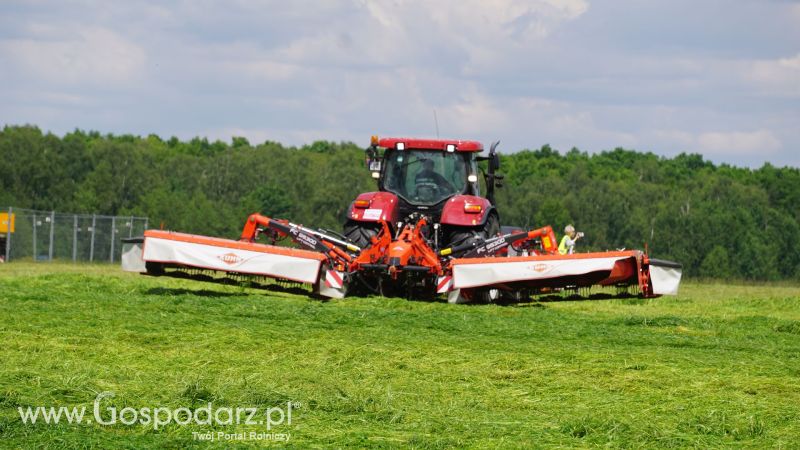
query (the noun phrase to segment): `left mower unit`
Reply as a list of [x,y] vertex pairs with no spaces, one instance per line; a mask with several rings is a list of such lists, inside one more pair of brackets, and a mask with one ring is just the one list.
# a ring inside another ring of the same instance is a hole
[[[161,230],[146,230],[139,244],[134,242],[129,251],[130,258],[123,258],[123,269],[155,276],[167,276],[221,282],[259,281],[263,280],[283,284],[300,284],[311,285],[315,293],[332,298],[340,298],[344,296],[343,274],[329,263],[348,255],[329,242],[334,241],[351,250],[358,249],[332,236],[321,236],[317,231],[283,221],[273,220],[257,214],[252,214],[246,223],[240,241]],[[314,250],[283,247],[254,242],[259,233],[285,236],[290,235],[298,242],[302,242]],[[214,276],[221,273],[225,277],[219,278]]]

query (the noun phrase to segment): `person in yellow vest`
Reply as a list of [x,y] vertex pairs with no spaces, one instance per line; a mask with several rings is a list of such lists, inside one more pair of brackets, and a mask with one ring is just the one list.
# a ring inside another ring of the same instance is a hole
[[571,223],[565,227],[564,232],[565,234],[561,240],[558,249],[559,254],[564,255],[569,254],[573,254],[574,250],[575,243],[584,235],[582,232],[576,232],[574,227]]

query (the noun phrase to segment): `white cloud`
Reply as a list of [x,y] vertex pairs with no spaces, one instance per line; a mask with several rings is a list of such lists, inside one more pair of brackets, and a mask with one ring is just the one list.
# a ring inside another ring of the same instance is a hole
[[93,27],[88,28],[76,27],[72,31],[54,29],[48,26],[34,25],[32,31],[35,37],[0,41],[0,53],[4,54],[13,64],[12,69],[16,69],[26,76],[32,76],[53,84],[98,84],[102,85],[130,83],[141,76],[146,57],[145,51],[140,47],[107,28]]
[[755,155],[774,152],[782,147],[781,142],[768,130],[763,129],[749,132],[738,131],[730,132],[708,132],[700,134],[697,138],[697,143],[702,151],[718,154]]
[[267,60],[254,60],[231,65],[231,69],[241,69],[251,76],[263,81],[278,80],[288,80],[298,73],[298,66]]
[[473,85],[455,102],[442,108],[437,112],[441,117],[442,123],[447,126],[448,134],[454,134],[458,137],[466,133],[477,135],[485,135],[490,134],[506,127],[511,119],[508,111],[500,107],[489,97],[481,92]]
[[433,34],[450,35],[457,37],[476,46],[482,46],[504,38],[511,38],[521,41],[529,41],[546,37],[555,28],[565,21],[575,19],[588,10],[588,2],[581,0],[536,0],[532,1],[516,0],[450,0],[433,3],[420,0],[409,0],[389,4],[373,3],[369,10],[385,24],[414,23],[403,19],[413,18],[422,23],[430,20],[436,28],[430,30]]
[[800,96],[800,53],[792,57],[782,58],[771,60],[761,60],[751,62],[750,70],[747,74],[748,78],[760,84],[763,89],[769,92],[781,95]]
[[[269,139],[296,146],[316,139],[364,141],[371,133],[435,136],[433,113],[436,109],[442,137],[503,141],[502,152],[550,144],[563,151],[575,146],[590,152],[622,146],[666,154],[701,152],[717,160],[748,164],[797,161],[800,83],[800,28],[785,25],[798,21],[800,7],[786,2],[749,2],[736,8],[719,8],[720,3],[660,2],[591,3],[587,0],[387,0],[330,0],[309,5],[275,0],[195,1],[161,2],[141,0],[110,4],[81,0],[73,2],[21,2],[0,7],[0,124],[30,122],[60,133],[77,127],[119,133],[156,133],[186,137],[203,134],[228,141],[232,135],[246,135],[253,143]],[[759,22],[746,21],[758,14]]]
[[678,151],[700,153],[716,159],[720,156],[734,157],[738,159],[742,158],[763,161],[767,157],[774,154],[783,147],[782,141],[769,130],[765,129],[760,129],[752,131],[711,131],[692,133],[681,130],[655,130],[649,134],[651,138],[666,142]]
[[331,22],[330,26],[308,30],[275,54],[295,63],[343,65],[402,66],[423,65],[445,67],[452,71],[478,63],[484,63],[502,54],[498,48],[519,50],[545,37],[565,22],[577,18],[589,9],[586,0],[540,0],[534,1],[512,0],[449,0],[437,2],[428,2],[421,0],[399,0],[391,2],[364,1],[356,3],[360,6],[352,12],[347,1],[339,3],[348,20]]
[[790,58],[782,58],[777,61],[780,66],[790,70],[800,71],[800,53],[795,56]]
[[662,142],[666,142],[677,151],[688,151],[690,152],[695,151],[696,136],[690,132],[679,130],[666,130],[656,129],[649,133],[654,139]]

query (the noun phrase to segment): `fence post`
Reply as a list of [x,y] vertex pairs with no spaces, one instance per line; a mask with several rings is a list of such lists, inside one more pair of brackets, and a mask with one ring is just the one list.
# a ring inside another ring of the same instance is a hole
[[90,262],[93,262],[94,250],[95,235],[96,221],[96,216],[94,213],[92,216],[92,226],[90,244]]
[[115,238],[116,216],[112,216],[111,225],[111,235],[110,258],[110,263],[114,263],[115,240]]
[[50,231],[49,238],[48,259],[51,263],[53,259],[54,241],[54,227],[55,213],[52,209],[50,217]]
[[10,259],[11,239],[11,228],[13,213],[13,208],[9,206],[8,211],[8,218],[6,238],[5,258],[4,261],[9,263]]
[[78,220],[77,215],[73,215],[73,237],[72,254],[72,258],[73,262],[76,262],[77,258],[77,238]]
[[130,217],[129,228],[129,236],[127,237],[131,238],[133,233],[131,232],[133,231],[134,217],[132,216]]
[[33,229],[32,238],[33,260],[35,262],[37,262],[37,224],[36,222],[37,220],[35,212],[32,216],[32,231]]

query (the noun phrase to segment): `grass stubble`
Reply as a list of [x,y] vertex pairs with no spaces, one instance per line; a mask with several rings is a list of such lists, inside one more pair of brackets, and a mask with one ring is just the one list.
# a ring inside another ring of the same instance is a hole
[[[122,273],[116,266],[12,263],[0,266],[0,447],[96,448],[276,446],[306,448],[356,447],[471,448],[568,447],[671,448],[702,447],[797,448],[800,442],[800,288],[791,286],[702,284],[684,283],[679,296],[648,300],[617,300],[469,306],[379,298],[354,298],[325,302],[298,295]],[[265,440],[197,441],[191,432],[264,432],[263,425],[171,425],[163,426],[79,424],[23,424],[16,409],[29,406],[86,406],[89,415],[98,392],[115,392],[103,406],[136,407],[256,407],[261,410],[294,402],[293,423],[270,430],[291,435],[287,443]]]

